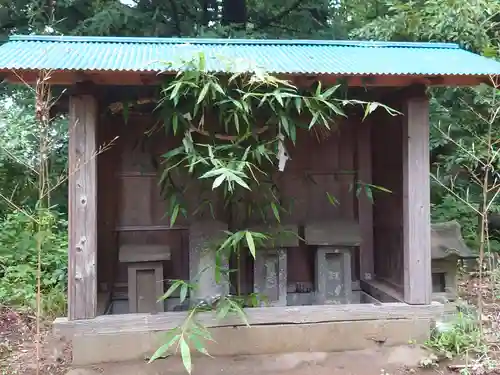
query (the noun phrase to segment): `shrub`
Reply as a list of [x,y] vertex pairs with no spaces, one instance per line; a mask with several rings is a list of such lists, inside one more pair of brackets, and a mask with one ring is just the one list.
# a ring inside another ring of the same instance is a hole
[[66,305],[65,300],[67,273],[67,248],[68,244],[67,221],[54,211],[43,216],[48,229],[44,235],[38,232],[34,220],[19,210],[6,215],[4,219],[0,221],[0,304],[32,309],[36,306],[37,277],[37,239],[43,238],[41,249],[41,273],[42,307],[44,314],[56,315],[63,314]]

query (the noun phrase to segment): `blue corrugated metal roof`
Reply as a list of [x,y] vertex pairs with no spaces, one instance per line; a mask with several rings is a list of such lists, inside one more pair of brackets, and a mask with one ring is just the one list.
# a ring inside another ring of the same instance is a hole
[[[0,70],[34,70],[49,69],[53,70],[157,72],[175,69],[175,64],[183,60],[190,59],[198,52],[203,52],[206,57],[208,71],[219,72],[260,68],[272,73],[301,74],[368,75],[471,75],[484,76],[500,74],[500,62],[480,56],[459,48],[458,45],[446,43],[415,43],[350,41],[219,39],[87,37],[28,36],[14,36],[0,47]],[[167,63],[174,63],[173,67],[169,69]]]

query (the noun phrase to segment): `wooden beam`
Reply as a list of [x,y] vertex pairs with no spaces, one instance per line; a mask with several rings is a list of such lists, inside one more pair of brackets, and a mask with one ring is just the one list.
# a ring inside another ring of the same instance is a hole
[[96,99],[90,95],[70,96],[69,111],[70,115],[69,142],[69,255],[68,278],[68,316],[70,320],[94,318],[97,312],[97,277],[96,273],[97,251],[97,172],[96,160],[97,156],[96,129],[98,114],[98,108]]
[[[375,87],[389,87],[396,88],[406,87],[416,84],[431,86],[475,86],[481,83],[492,83],[489,76],[466,76],[456,75],[434,76],[410,75],[352,75],[348,76],[335,74],[331,75],[324,74],[307,76],[298,74],[296,75],[279,75],[280,78],[289,80],[298,86],[307,87],[320,81],[325,85],[345,84],[350,87],[360,87],[364,88]],[[51,71],[49,83],[53,85],[70,86],[79,82],[90,81],[98,85],[158,86],[165,77],[176,73],[140,72],[118,71]],[[12,83],[34,84],[39,76],[39,71],[0,71],[6,80]]]
[[[367,195],[362,192],[357,199],[358,205],[358,218],[362,241],[360,245],[360,279],[369,281],[373,279],[374,275],[374,258],[373,219],[373,202],[369,199]],[[362,121],[360,120],[357,126],[357,152],[356,154],[358,179],[363,183],[372,184],[371,144],[371,120]]]
[[429,102],[422,87],[419,94],[416,90],[412,90],[412,95],[405,97],[403,127],[403,213],[404,273],[404,299],[407,304],[430,304],[432,288],[431,269],[430,195],[429,164]]
[[[245,308],[246,320],[251,327],[274,324],[285,325],[306,325],[318,323],[373,320],[426,319],[436,319],[444,310],[444,306],[438,302],[423,306],[410,306],[404,303],[380,303],[376,304],[320,305],[277,307],[265,307]],[[53,332],[56,336],[69,338],[75,334],[81,335],[92,334],[108,334],[130,332],[144,332],[153,331],[164,332],[182,325],[186,318],[187,312],[166,312],[155,314],[137,314],[103,315],[91,320],[85,320],[71,322],[64,318],[57,318],[53,325]],[[203,312],[196,316],[198,321],[206,327],[235,327],[248,325],[235,315],[230,315],[223,319],[218,319],[213,312]]]

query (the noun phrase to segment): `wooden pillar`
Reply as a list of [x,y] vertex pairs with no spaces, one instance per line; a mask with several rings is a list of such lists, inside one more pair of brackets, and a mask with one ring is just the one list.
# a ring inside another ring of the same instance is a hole
[[97,100],[91,95],[70,96],[69,111],[70,120],[69,126],[69,244],[68,285],[68,316],[70,320],[94,318],[96,314],[97,304],[97,276],[96,272],[97,254],[97,177],[96,154],[97,150],[96,137],[96,129],[98,114]]
[[430,304],[432,289],[431,264],[431,242],[430,209],[429,144],[429,102],[423,88],[418,88],[406,97],[403,109],[404,114],[403,123],[403,224],[404,264],[404,301],[409,304]]
[[[360,245],[360,280],[372,280],[374,277],[374,259],[373,236],[373,203],[365,193],[361,192],[358,198],[358,213],[361,237],[362,241]],[[371,143],[371,120],[366,120],[357,124],[357,169],[358,179],[363,183],[372,183]]]

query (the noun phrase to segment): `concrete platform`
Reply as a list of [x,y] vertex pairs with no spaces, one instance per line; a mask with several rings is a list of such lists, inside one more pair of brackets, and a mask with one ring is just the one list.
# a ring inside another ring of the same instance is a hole
[[[211,332],[216,342],[207,345],[208,352],[215,356],[228,356],[281,354],[297,352],[330,352],[376,348],[382,345],[388,346],[403,345],[409,342],[423,342],[429,336],[432,323],[441,317],[444,311],[444,305],[437,303],[413,306],[401,303],[341,305],[251,308],[246,311],[250,327],[245,326],[238,318],[230,318],[218,322],[212,313],[199,314],[198,319],[204,325],[211,328]],[[108,362],[117,362],[133,360],[141,360],[151,355],[165,340],[164,332],[181,324],[187,314],[180,312],[170,312],[152,315],[146,314],[109,315],[89,320],[70,321],[58,318],[54,324],[54,335],[71,340],[73,348],[73,364],[78,365],[87,365]]]

